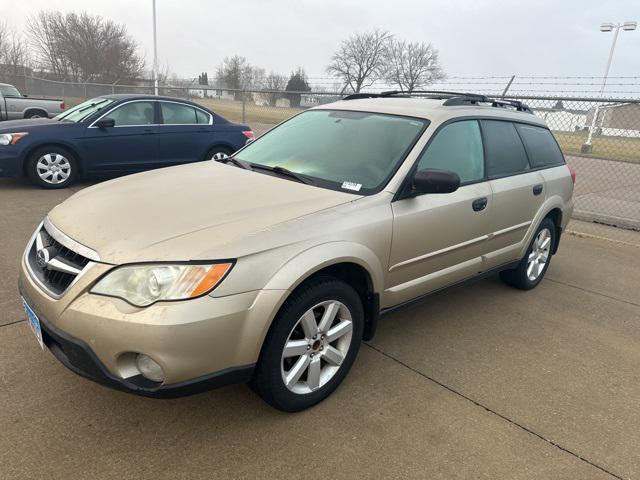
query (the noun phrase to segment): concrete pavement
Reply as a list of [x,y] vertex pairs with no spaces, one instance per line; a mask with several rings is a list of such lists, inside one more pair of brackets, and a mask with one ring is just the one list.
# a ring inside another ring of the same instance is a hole
[[383,317],[375,340],[363,346],[353,370],[336,393],[316,408],[297,414],[283,414],[268,407],[245,386],[235,386],[183,399],[159,401],[108,390],[78,377],[64,369],[49,352],[42,352],[25,322],[16,290],[17,265],[25,242],[46,211],[73,192],[35,190],[24,181],[0,180],[0,351],[0,479],[218,478],[306,478],[320,475],[329,478],[534,478],[573,479],[640,478],[640,372],[640,264],[637,247],[595,239],[566,236],[544,282],[530,293],[512,290],[493,278],[444,292],[416,305]]

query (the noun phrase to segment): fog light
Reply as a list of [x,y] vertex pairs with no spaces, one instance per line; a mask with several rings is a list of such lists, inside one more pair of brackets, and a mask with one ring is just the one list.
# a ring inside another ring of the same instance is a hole
[[164,381],[164,373],[161,366],[150,357],[144,354],[138,354],[136,358],[136,365],[141,374],[146,378],[155,382],[160,382]]

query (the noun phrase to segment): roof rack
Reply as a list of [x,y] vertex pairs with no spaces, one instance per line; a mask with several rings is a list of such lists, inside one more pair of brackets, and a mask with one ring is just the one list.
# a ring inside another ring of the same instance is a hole
[[414,90],[410,92],[399,90],[392,90],[379,93],[357,93],[346,96],[343,100],[351,100],[369,98],[382,98],[389,97],[410,98],[416,95],[426,95],[432,99],[444,99],[443,106],[452,106],[475,105],[482,103],[489,103],[491,107],[506,108],[511,107],[520,112],[534,113],[526,104],[516,100],[508,100],[497,98],[493,98],[485,95],[472,93],[434,90]]

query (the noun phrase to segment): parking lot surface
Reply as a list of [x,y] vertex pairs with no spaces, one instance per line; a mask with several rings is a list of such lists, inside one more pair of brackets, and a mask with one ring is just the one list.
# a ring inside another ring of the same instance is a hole
[[544,282],[530,293],[513,290],[494,277],[438,294],[425,301],[382,317],[377,337],[363,348],[350,374],[335,394],[317,407],[298,414],[285,414],[271,409],[242,384],[186,398],[171,400],[153,400],[110,390],[75,376],[39,347],[25,321],[16,286],[19,259],[29,235],[49,209],[72,194],[72,190],[48,191],[33,188],[27,181],[0,179],[0,433],[0,479],[246,478],[432,478],[587,479],[640,478],[640,264],[637,246],[566,234]]

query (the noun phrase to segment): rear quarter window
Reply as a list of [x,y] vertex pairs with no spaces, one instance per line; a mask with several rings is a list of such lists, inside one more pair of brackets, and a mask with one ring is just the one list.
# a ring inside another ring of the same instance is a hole
[[527,152],[532,168],[539,168],[559,165],[565,163],[563,155],[550,131],[545,128],[522,124],[516,124],[516,127],[521,137]]

